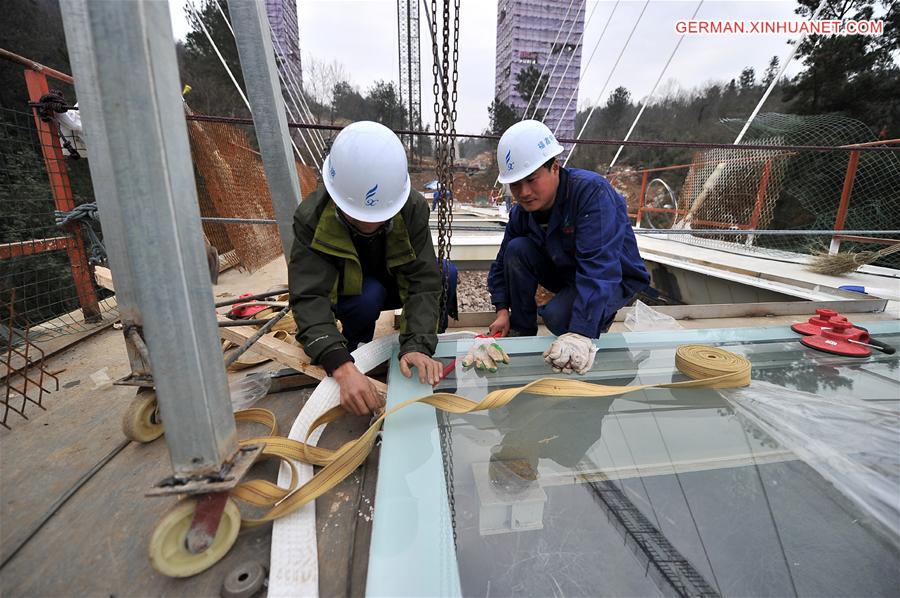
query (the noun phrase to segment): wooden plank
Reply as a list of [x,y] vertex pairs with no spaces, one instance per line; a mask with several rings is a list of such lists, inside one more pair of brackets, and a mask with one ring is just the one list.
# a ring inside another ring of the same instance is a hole
[[[376,447],[363,465],[325,495],[316,500],[316,527],[319,575],[319,596],[364,596],[372,521],[374,516],[375,490],[379,449]],[[360,435],[368,426],[369,418],[349,416],[330,424],[326,427],[319,445],[335,449]]]
[[94,266],[94,275],[96,283],[101,287],[111,291],[115,292],[113,281],[110,269],[102,266]]
[[[254,343],[253,350],[287,367],[293,368],[319,380],[325,379],[326,374],[323,368],[311,364],[311,360],[300,347],[265,335]],[[240,345],[256,333],[257,329],[250,326],[239,326],[235,327],[219,327],[221,338]],[[378,393],[382,396],[386,396],[387,390],[386,384],[370,378]],[[225,316],[217,314],[218,321],[229,321]]]

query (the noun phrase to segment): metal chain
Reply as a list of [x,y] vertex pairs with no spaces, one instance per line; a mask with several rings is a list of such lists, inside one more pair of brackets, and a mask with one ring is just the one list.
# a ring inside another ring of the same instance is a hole
[[[442,321],[449,307],[448,287],[448,270],[443,264],[450,259],[452,230],[453,166],[455,155],[457,85],[458,77],[459,0],[454,0],[454,9],[452,63],[452,79],[448,81],[448,75],[451,71],[450,26],[450,0],[442,0],[442,44],[439,52],[437,34],[437,0],[431,0],[431,13],[434,21],[432,38],[434,111],[435,115],[435,162],[437,179],[438,207],[438,250],[437,255],[442,274],[442,291],[439,306],[439,316]],[[438,415],[439,432],[443,458],[444,474],[447,491],[454,545],[455,550],[457,545],[452,438],[449,416]]]

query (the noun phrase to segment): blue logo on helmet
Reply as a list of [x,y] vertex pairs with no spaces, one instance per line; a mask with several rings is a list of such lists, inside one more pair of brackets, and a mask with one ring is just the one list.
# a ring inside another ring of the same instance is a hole
[[370,207],[377,205],[378,199],[373,198],[377,192],[378,186],[377,184],[369,190],[366,194],[365,199],[365,204]]
[[330,175],[333,179],[336,175],[336,173],[334,168],[332,167],[330,167]]
[[511,150],[509,150],[505,156],[505,160],[507,168],[508,171],[512,171],[514,167],[514,162],[511,161]]

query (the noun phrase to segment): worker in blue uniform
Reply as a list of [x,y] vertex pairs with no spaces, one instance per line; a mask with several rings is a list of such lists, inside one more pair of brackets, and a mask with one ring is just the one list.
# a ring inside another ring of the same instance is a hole
[[[617,311],[649,286],[649,276],[640,254],[627,214],[626,203],[605,178],[593,172],[561,166],[556,157],[564,151],[549,129],[540,121],[526,120],[513,125],[501,137],[498,146],[499,181],[508,185],[517,202],[511,211],[501,246],[489,272],[488,287],[497,316],[490,328],[491,333],[513,336],[536,335],[538,314],[557,339],[544,355],[555,371],[584,373],[591,367],[596,350],[592,341],[609,328]],[[539,284],[555,294],[552,300],[540,308],[536,306],[535,293]]]

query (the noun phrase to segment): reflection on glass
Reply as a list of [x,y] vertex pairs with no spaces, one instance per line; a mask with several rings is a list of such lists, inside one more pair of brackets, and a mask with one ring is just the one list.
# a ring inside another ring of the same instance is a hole
[[[613,398],[520,397],[500,410],[440,418],[455,529],[462,593],[466,596],[651,596],[658,595],[793,596],[895,596],[900,585],[900,552],[852,502],[783,446],[736,414],[728,402],[715,390],[649,390]],[[830,355],[812,355],[794,342],[729,346],[754,362],[754,378],[829,397],[850,397],[895,406],[898,398],[897,357],[878,355],[864,362]],[[616,385],[672,381],[673,348],[635,353],[625,350],[601,352],[589,380]],[[477,399],[495,388],[522,384],[546,373],[538,355],[517,356],[501,377],[459,372],[443,388]],[[883,339],[897,345],[900,335]]]

